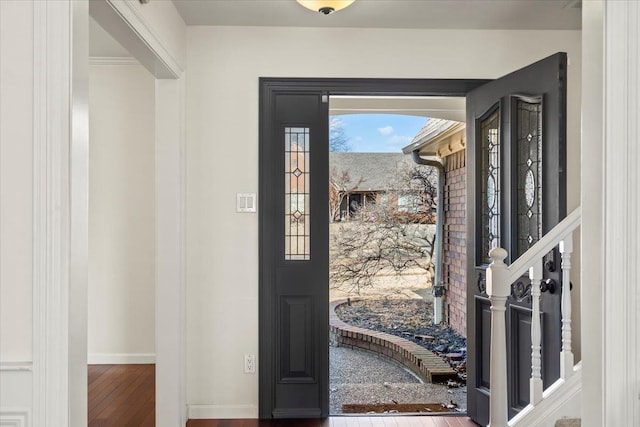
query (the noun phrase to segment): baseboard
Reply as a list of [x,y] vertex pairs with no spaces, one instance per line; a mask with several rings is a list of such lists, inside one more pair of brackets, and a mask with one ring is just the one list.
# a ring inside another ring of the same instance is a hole
[[255,405],[188,405],[188,419],[228,419],[249,418],[253,419],[258,418],[258,407]]
[[128,354],[94,354],[88,354],[87,364],[91,365],[98,364],[155,364],[156,355],[152,353]]
[[30,410],[27,408],[0,408],[0,427],[29,427],[30,415]]

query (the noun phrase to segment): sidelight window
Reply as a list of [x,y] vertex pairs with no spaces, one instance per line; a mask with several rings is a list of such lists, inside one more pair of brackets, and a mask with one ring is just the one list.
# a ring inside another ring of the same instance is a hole
[[481,264],[492,262],[488,255],[491,249],[500,245],[500,226],[501,186],[500,175],[501,171],[500,164],[500,108],[496,109],[480,122],[481,142],[481,148],[480,152],[482,157],[480,163],[481,167],[480,174],[481,196],[480,204],[481,208],[481,250],[479,255]]
[[309,128],[297,127],[286,127],[285,132],[285,226],[285,260],[310,260],[310,196],[309,192],[310,184],[309,141]]
[[542,104],[540,99],[529,99],[517,98],[515,102],[516,120],[517,184],[517,247],[518,255],[522,254],[542,237]]

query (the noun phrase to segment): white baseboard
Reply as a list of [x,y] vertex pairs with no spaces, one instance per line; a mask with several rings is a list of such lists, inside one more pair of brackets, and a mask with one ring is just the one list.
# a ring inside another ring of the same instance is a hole
[[30,419],[30,410],[27,408],[0,408],[0,427],[30,427],[29,421]]
[[228,419],[249,418],[253,419],[258,418],[258,407],[255,405],[188,405],[188,419]]
[[156,355],[152,353],[128,354],[98,354],[94,353],[88,355],[87,363],[90,365],[97,364],[155,364]]

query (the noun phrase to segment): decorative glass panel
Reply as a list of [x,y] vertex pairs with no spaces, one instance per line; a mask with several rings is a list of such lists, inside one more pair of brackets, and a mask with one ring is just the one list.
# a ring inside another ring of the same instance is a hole
[[285,253],[285,260],[310,260],[310,199],[309,188],[310,184],[309,151],[309,128],[285,128]]
[[516,103],[517,167],[517,247],[518,255],[522,254],[542,237],[542,104],[538,101],[517,99]]
[[480,203],[481,207],[481,220],[479,225],[481,229],[481,251],[479,255],[481,264],[492,262],[488,255],[491,249],[500,245],[500,193],[501,189],[500,174],[500,109],[498,108],[480,123],[481,135],[480,147],[481,157],[480,183],[481,187]]

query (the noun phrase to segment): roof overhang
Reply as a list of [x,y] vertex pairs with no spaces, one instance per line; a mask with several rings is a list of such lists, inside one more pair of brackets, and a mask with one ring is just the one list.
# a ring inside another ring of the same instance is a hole
[[403,153],[408,154],[417,151],[420,156],[425,157],[444,157],[464,149],[466,145],[466,124],[463,122],[439,121],[429,126],[429,122],[425,128],[414,139],[411,144],[403,148]]

